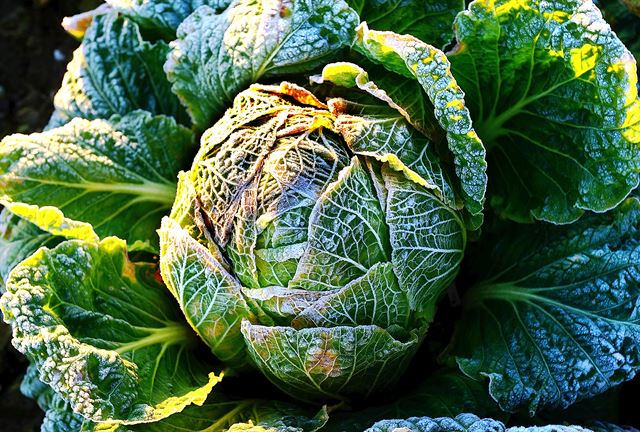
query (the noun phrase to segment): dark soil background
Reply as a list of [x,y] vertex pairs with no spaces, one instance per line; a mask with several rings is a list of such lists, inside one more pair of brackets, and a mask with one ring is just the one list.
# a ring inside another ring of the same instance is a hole
[[[79,42],[64,31],[60,25],[63,17],[91,9],[101,2],[93,0],[0,0],[0,137],[17,132],[26,133],[41,130],[51,114],[53,97],[60,84],[68,62]],[[22,396],[19,391],[19,384],[27,362],[10,346],[10,329],[0,321],[0,432],[39,432],[43,414],[34,402]]]

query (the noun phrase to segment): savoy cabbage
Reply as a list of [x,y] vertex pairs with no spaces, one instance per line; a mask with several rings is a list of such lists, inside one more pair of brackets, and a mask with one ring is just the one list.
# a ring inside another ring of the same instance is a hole
[[13,333],[13,344],[31,362],[21,387],[46,412],[42,431],[176,432],[181,431],[429,431],[564,432],[634,430],[610,424],[593,405],[616,406],[605,402],[640,370],[640,199],[634,191],[640,182],[640,104],[635,56],[640,52],[633,0],[613,6],[588,0],[362,0],[108,0],[99,9],[64,23],[81,40],[55,97],[51,120],[43,132],[7,136],[0,144],[0,308]]

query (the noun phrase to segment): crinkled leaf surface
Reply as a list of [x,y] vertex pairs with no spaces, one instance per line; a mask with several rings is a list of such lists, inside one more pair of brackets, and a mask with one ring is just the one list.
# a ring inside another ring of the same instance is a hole
[[178,39],[172,43],[172,50],[165,66],[168,78],[173,84],[173,89],[186,107],[196,127],[202,129],[211,125],[213,119],[225,110],[239,91],[263,78],[281,76],[285,74],[306,72],[330,60],[338,50],[348,45],[353,37],[353,31],[358,22],[358,15],[342,0],[239,0],[219,15],[210,7],[203,6],[182,23],[178,30]]
[[456,173],[460,180],[461,192],[465,206],[470,215],[468,223],[473,230],[481,225],[485,193],[487,185],[485,150],[472,125],[470,114],[465,105],[465,95],[451,74],[449,61],[441,51],[411,36],[371,30],[364,23],[359,26],[354,47],[372,61],[380,63],[389,70],[403,76],[416,79],[420,84],[434,107],[435,116],[440,125],[446,132],[449,150],[453,153]]
[[638,429],[630,426],[619,426],[614,424],[603,422],[597,422],[594,424],[590,424],[589,427],[593,432],[638,432]]
[[466,99],[475,120],[476,128],[488,151],[490,172],[491,204],[504,216],[519,221],[538,219],[560,223],[571,223],[587,210],[602,212],[618,204],[638,185],[640,162],[640,103],[637,97],[636,61],[606,23],[593,1],[571,0],[554,1],[476,0],[456,20],[457,46],[449,55],[454,75],[467,95]]
[[467,305],[450,350],[462,370],[475,379],[490,378],[490,393],[506,411],[527,408],[532,414],[544,407],[565,408],[575,402],[598,394],[633,377],[640,365],[640,329],[637,309],[640,296],[640,246],[638,230],[640,219],[640,203],[633,197],[612,213],[586,216],[578,222],[567,227],[540,226],[536,227],[519,226],[496,231],[497,240],[491,238],[471,257],[483,271],[485,280],[469,291],[466,301]]
[[505,428],[502,423],[491,419],[482,419],[472,414],[462,414],[454,418],[444,417],[435,418],[423,417],[414,417],[403,420],[384,420],[376,423],[365,431],[367,432],[392,432],[396,431],[423,432],[505,432]]
[[35,400],[40,408],[45,412],[45,415],[40,428],[40,432],[76,432],[81,431],[84,423],[89,423],[89,420],[80,415],[75,413],[70,407],[68,402],[59,395],[50,387],[42,382],[38,377],[39,373],[37,369],[34,365],[30,365],[20,385],[20,391],[26,396]]
[[76,119],[62,127],[30,135],[13,135],[5,138],[0,145],[0,198],[10,202],[41,206],[56,206],[67,218],[92,224],[99,236],[118,235],[132,244],[137,241],[150,242],[147,248],[153,249],[153,243],[157,243],[155,233],[163,213],[171,207],[175,193],[177,172],[189,155],[192,144],[192,133],[168,117],[152,115],[143,111],[136,111],[122,117],[115,116],[109,121]]
[[169,45],[163,41],[151,42],[144,41],[138,28],[137,24],[112,12],[96,16],[87,31],[80,46],[74,53],[73,59],[69,64],[60,89],[54,99],[55,110],[48,128],[58,127],[77,117],[88,119],[106,119],[115,114],[124,115],[138,109],[146,110],[154,114],[163,114],[175,117],[179,122],[187,124],[188,118],[178,99],[171,91],[171,86],[163,70],[163,66],[169,51]]
[[[542,426],[520,427],[511,427],[506,429],[506,432],[595,432],[597,431],[580,426],[551,425],[549,426]],[[607,432],[615,432],[615,429],[612,429]]]
[[[335,126],[352,152],[365,156],[371,157],[388,164],[394,169],[402,172],[413,181],[432,190],[452,208],[462,208],[462,204],[457,197],[447,164],[436,152],[445,137],[435,118],[432,105],[416,81],[393,75],[387,80],[383,77],[389,73],[376,74],[375,83],[363,68],[355,64],[346,62],[338,62],[325,65],[321,75],[310,77],[314,84],[332,83],[341,87],[361,89],[363,93],[355,93],[351,91],[344,95],[330,99],[329,103],[336,107],[337,115]],[[342,89],[333,89],[334,93],[340,94]]]
[[393,385],[404,371],[421,342],[415,331],[405,342],[396,339],[386,330],[373,325],[348,326],[305,328],[298,330],[292,327],[255,325],[244,319],[242,323],[242,331],[251,358],[268,379],[284,391],[299,400],[344,399],[343,392],[369,394],[373,391]]
[[241,319],[255,319],[241,292],[241,286],[237,279],[228,272],[212,253],[194,239],[172,219],[164,217],[160,231],[161,256],[160,261],[161,273],[166,284],[180,305],[187,320],[218,358],[237,367],[241,366],[246,360],[244,343],[240,330]]
[[412,310],[421,311],[429,323],[433,317],[436,304],[457,273],[464,254],[466,239],[466,232],[462,221],[457,213],[445,205],[427,190],[392,170],[383,168],[382,174],[388,194],[386,221],[389,227],[392,253],[391,260],[394,271],[398,278],[400,285],[407,292]]
[[565,426],[557,425],[525,427],[507,427],[501,422],[487,418],[482,419],[472,414],[461,414],[454,418],[446,417],[435,418],[423,417],[415,417],[404,420],[386,420],[378,422],[365,432],[465,432],[592,432],[591,430],[578,426]]
[[181,411],[191,403],[202,404],[213,387],[219,380],[201,356],[194,353],[197,342],[163,285],[155,281],[155,265],[129,262],[124,241],[111,236],[98,244],[79,240],[65,241],[53,249],[41,249],[14,269],[7,283],[7,290],[0,302],[5,321],[12,325],[14,346],[25,355],[38,370],[40,380],[53,388],[78,413],[94,421],[109,421],[131,424],[156,421]]
[[365,275],[348,283],[341,289],[336,292],[322,297],[302,310],[291,323],[295,328],[308,327],[333,327],[345,325],[371,324],[386,328],[396,325],[405,328],[410,327],[411,315],[407,293],[401,289],[390,263],[375,264]]
[[[348,395],[365,394],[390,386],[402,373],[422,339],[440,298],[457,271],[465,244],[465,228],[458,211],[446,205],[417,173],[413,173],[396,158],[374,156],[375,144],[360,155],[349,157],[348,150],[334,129],[339,115],[302,87],[286,82],[276,86],[255,85],[235,98],[234,108],[203,135],[202,145],[191,170],[180,177],[180,192],[171,218],[164,219],[161,231],[161,268],[164,279],[177,298],[187,318],[216,355],[236,368],[249,360],[284,391],[301,400],[344,398]],[[385,111],[391,108],[376,101]]]
[[316,203],[309,222],[309,236],[308,245],[299,263],[296,275],[291,282],[291,287],[309,290],[330,290],[339,288],[363,275],[375,264],[389,260],[389,236],[384,213],[368,173],[356,157],[351,164],[340,172],[338,179],[327,188]]
[[190,405],[181,412],[156,422],[133,425],[125,425],[111,422],[95,423],[74,412],[69,405],[46,385],[39,381],[35,368],[31,367],[22,383],[21,389],[25,395],[36,399],[41,407],[46,413],[41,432],[219,432],[224,432],[252,425],[247,430],[254,432],[261,430],[277,432],[315,432],[327,422],[328,415],[324,408],[320,409],[309,408],[275,400],[251,399],[237,399],[226,397],[216,387],[216,392],[211,394],[201,406]]
[[453,23],[457,13],[465,9],[464,0],[347,0],[351,7],[355,9],[362,21],[366,21],[372,29],[384,31],[392,31],[402,34],[409,34],[425,42],[440,48],[443,48],[453,40]]
[[0,210],[0,291],[3,292],[6,279],[9,273],[15,266],[34,252],[41,246],[52,246],[60,242],[60,238],[41,230],[35,225],[15,215],[6,209]]
[[116,10],[136,22],[144,29],[169,39],[174,39],[178,26],[194,11],[200,6],[205,5],[209,6],[217,12],[224,10],[233,0],[106,0],[106,2]]

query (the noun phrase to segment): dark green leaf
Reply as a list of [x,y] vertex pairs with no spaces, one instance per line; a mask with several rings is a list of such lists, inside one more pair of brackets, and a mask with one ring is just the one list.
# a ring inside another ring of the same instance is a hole
[[163,66],[170,49],[165,42],[159,41],[152,43],[143,40],[137,25],[133,22],[114,13],[95,16],[84,37],[81,45],[75,52],[72,60],[69,64],[60,89],[54,99],[55,111],[48,126],[52,128],[63,125],[76,117],[92,120],[101,118],[106,119],[115,114],[124,115],[138,109],[145,110],[153,114],[163,114],[174,117],[185,125],[189,120],[178,99],[171,91],[171,86],[163,70]]
[[197,129],[205,129],[228,107],[238,92],[263,78],[271,78],[292,73],[304,73],[332,59],[338,50],[351,43],[358,16],[343,0],[295,0],[286,3],[276,0],[239,0],[220,14],[208,7],[201,7],[180,25],[178,32],[178,39],[172,43],[172,51],[165,67],[174,91],[186,107]]
[[390,404],[375,406],[369,406],[363,409],[343,412],[337,411],[330,416],[330,420],[326,428],[326,432],[362,431],[377,421],[384,419],[405,418],[422,416],[431,417],[454,417],[462,413],[472,412],[481,417],[501,418],[506,417],[489,395],[484,382],[474,380],[454,369],[443,369],[430,374],[417,387],[409,392],[403,391]]
[[347,0],[350,5],[372,29],[384,31],[391,31],[402,34],[410,34],[419,39],[442,49],[453,40],[453,23],[457,14],[464,9],[464,0]]
[[144,29],[169,39],[175,39],[176,30],[180,24],[194,11],[200,6],[205,5],[209,6],[217,12],[224,10],[233,0],[139,0],[135,1],[127,0],[106,0],[106,2],[116,10],[136,22]]
[[189,405],[181,412],[156,422],[133,425],[125,425],[114,423],[95,423],[73,412],[69,405],[46,385],[40,382],[37,377],[37,371],[31,367],[23,382],[22,389],[27,396],[35,398],[46,413],[41,432],[215,432],[225,432],[233,430],[248,430],[252,432],[313,432],[321,428],[327,421],[328,415],[324,408],[319,410],[274,400],[248,399],[234,399],[223,396],[218,392],[211,394],[202,406]]
[[490,239],[469,259],[483,269],[483,281],[470,290],[465,301],[467,306],[450,349],[462,371],[476,379],[489,378],[491,393],[504,410],[512,411],[526,407],[532,413],[543,407],[564,408],[579,400],[593,396],[633,377],[640,366],[640,331],[637,308],[640,297],[640,203],[635,198],[627,201],[618,209],[608,214],[585,216],[581,221],[566,227],[544,225],[507,227],[497,231],[498,241]]

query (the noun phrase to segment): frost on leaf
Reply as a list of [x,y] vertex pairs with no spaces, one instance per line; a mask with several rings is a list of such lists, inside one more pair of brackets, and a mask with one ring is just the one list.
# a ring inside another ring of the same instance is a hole
[[537,219],[558,223],[568,223],[576,220],[587,210],[602,212],[615,207],[638,185],[640,166],[640,103],[638,99],[636,61],[602,17],[601,13],[591,0],[541,1],[493,1],[477,0],[456,18],[457,45],[449,55],[453,73],[464,91],[480,137],[487,147],[491,196],[490,204],[506,217],[521,222]]
[[7,283],[7,291],[0,301],[5,320],[13,327],[13,345],[27,357],[39,372],[39,378],[67,402],[73,411],[95,421],[110,421],[127,424],[156,421],[181,411],[190,404],[202,404],[220,377],[213,374],[205,359],[193,354],[197,343],[188,327],[183,324],[179,311],[163,286],[154,279],[155,265],[129,262],[123,241],[111,236],[99,243],[76,240],[63,242],[54,249],[41,249],[14,269]]

